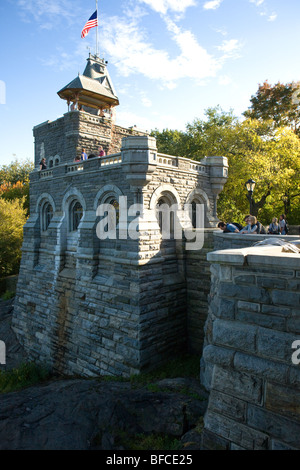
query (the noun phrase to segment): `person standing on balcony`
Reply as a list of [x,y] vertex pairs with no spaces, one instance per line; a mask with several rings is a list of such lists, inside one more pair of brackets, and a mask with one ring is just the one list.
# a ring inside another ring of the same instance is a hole
[[97,156],[102,157],[106,156],[106,154],[102,146],[100,146],[99,149],[99,155]]
[[83,160],[87,160],[87,155],[85,151],[85,148],[82,148],[81,158],[82,162]]
[[40,170],[44,170],[47,169],[46,159],[45,158],[41,158],[43,159],[40,161]]

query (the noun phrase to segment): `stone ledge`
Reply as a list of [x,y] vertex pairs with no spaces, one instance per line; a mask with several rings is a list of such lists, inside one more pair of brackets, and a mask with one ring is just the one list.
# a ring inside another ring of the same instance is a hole
[[282,246],[277,246],[265,245],[259,247],[258,246],[240,249],[230,249],[213,251],[207,254],[207,260],[212,263],[217,263],[233,265],[245,265],[254,266],[258,264],[266,266],[274,266],[282,268],[285,267],[291,269],[300,269],[300,254],[283,252],[282,250]]

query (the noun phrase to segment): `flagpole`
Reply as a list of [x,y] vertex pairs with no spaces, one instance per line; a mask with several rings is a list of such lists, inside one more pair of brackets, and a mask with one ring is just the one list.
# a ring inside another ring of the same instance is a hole
[[97,18],[96,34],[96,56],[98,56],[98,0],[96,0],[96,4]]

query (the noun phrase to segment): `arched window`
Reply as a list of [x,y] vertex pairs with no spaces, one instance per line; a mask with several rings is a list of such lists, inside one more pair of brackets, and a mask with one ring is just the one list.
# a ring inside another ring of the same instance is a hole
[[77,230],[83,215],[83,209],[80,203],[76,200],[71,203],[70,207],[69,220],[69,230],[70,232],[75,231]]
[[169,210],[174,202],[171,198],[165,195],[159,198],[157,202],[158,220],[159,226],[162,233],[163,238],[170,239],[174,239],[175,221],[175,215],[173,210]]
[[42,231],[46,231],[47,230],[53,216],[53,210],[52,205],[48,202],[47,202],[42,206],[41,217],[41,227]]
[[[106,199],[105,204],[109,204],[110,205],[114,208],[115,212],[110,213],[110,217],[115,217],[115,224],[113,221],[113,225],[117,226],[118,225],[120,216],[119,211],[119,204],[118,200],[114,197],[111,197]],[[104,228],[104,232],[108,232],[108,224],[106,224]],[[109,215],[108,211],[105,211],[103,218],[104,217],[108,217]]]

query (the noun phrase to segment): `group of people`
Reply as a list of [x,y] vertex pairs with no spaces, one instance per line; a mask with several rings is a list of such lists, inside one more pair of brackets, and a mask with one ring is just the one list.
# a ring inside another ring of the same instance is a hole
[[264,226],[258,221],[256,217],[249,214],[245,216],[244,220],[246,225],[244,227],[237,223],[227,223],[222,221],[218,223],[218,227],[225,232],[239,233],[246,234],[275,234],[286,235],[288,232],[288,227],[285,214],[280,214],[279,221],[275,216],[272,220],[272,223],[269,225],[267,233]]
[[[74,162],[77,162],[86,160],[89,158],[93,158],[97,156],[95,155],[91,155],[88,157],[86,153],[85,148],[82,148],[82,152],[80,156],[79,155],[74,158]],[[43,157],[40,162],[39,164],[40,166],[40,170],[46,170],[47,168],[46,158]],[[106,156],[106,154],[102,146],[99,147],[99,152],[98,157],[102,157]]]
[[279,218],[279,222],[278,219],[275,217],[273,218],[271,223],[269,226],[268,230],[268,234],[277,234],[286,235],[288,232],[288,225],[285,214],[281,214]]
[[[89,158],[94,158],[97,156],[93,154],[92,154],[88,157],[86,153],[85,148],[82,148],[82,152],[80,156],[79,155],[74,158],[74,162],[83,161],[87,160]],[[106,154],[102,146],[100,146],[99,149],[98,157],[102,157],[106,156]]]

